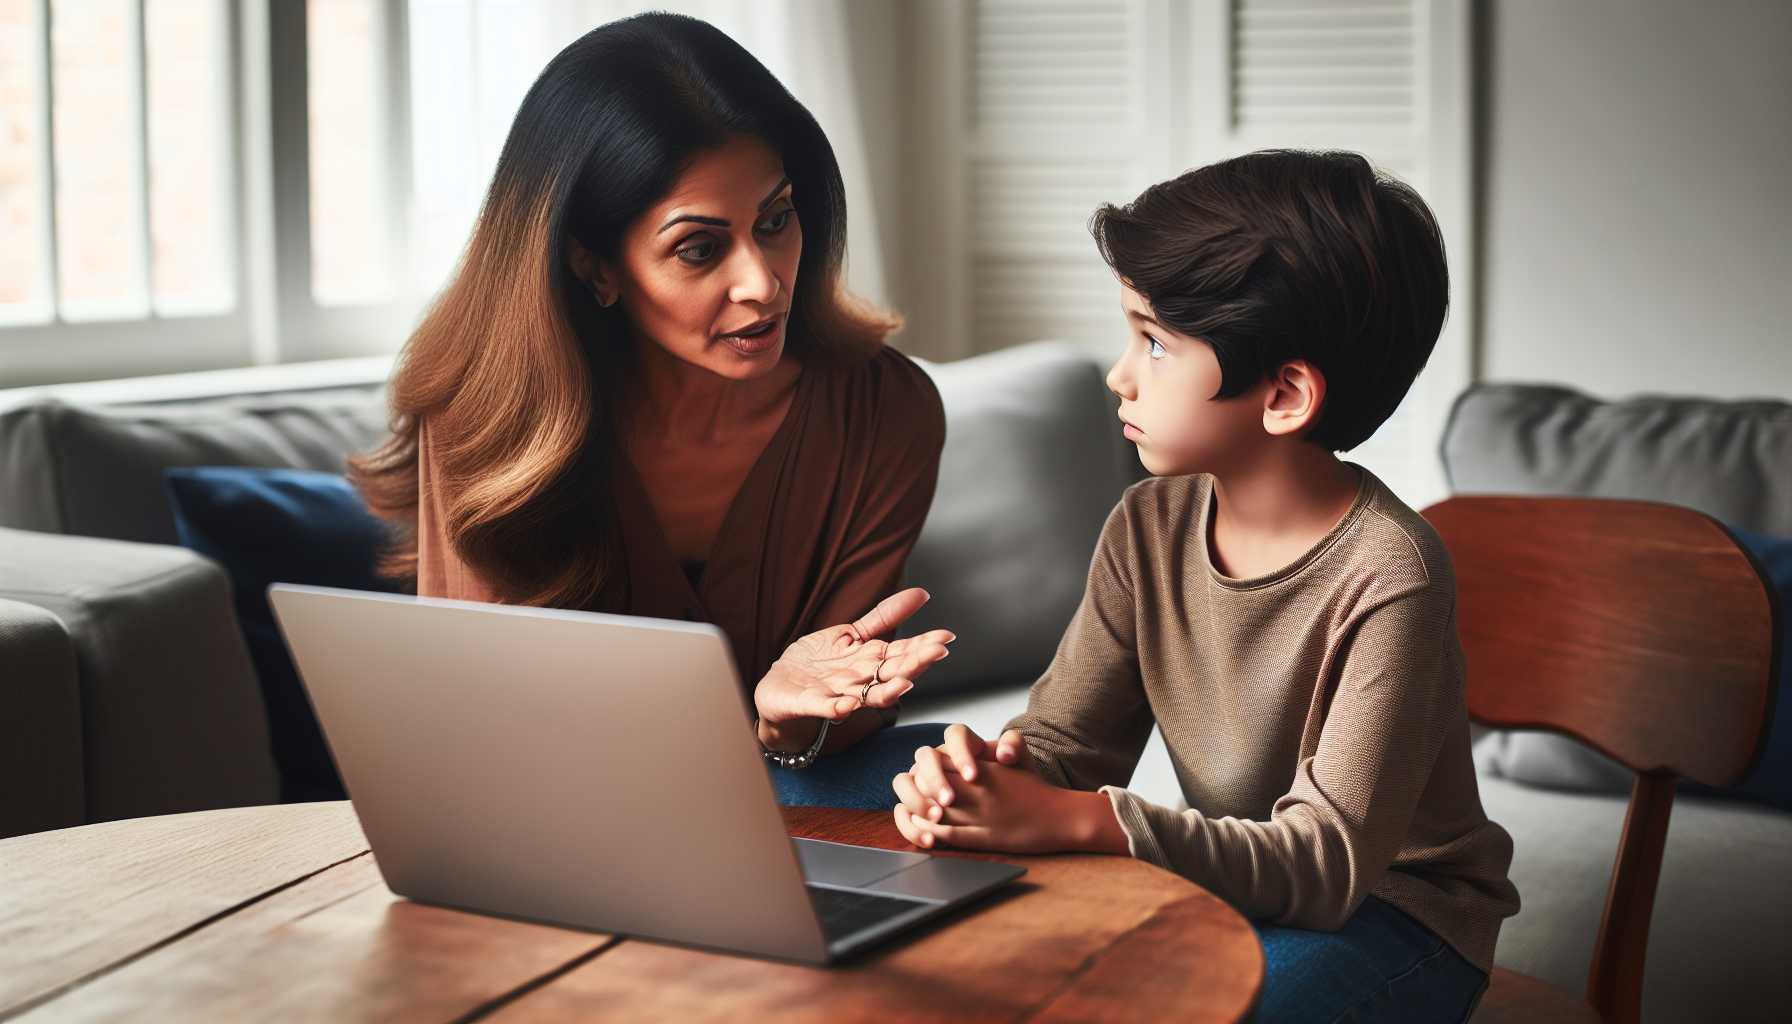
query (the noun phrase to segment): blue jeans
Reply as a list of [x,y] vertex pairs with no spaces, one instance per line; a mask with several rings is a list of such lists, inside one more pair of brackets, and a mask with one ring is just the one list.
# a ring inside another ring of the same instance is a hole
[[1253,1020],[1271,1022],[1465,1021],[1488,983],[1488,976],[1413,918],[1377,897],[1368,897],[1340,931],[1324,932],[1256,923],[1266,960],[1265,977]]
[[796,771],[768,765],[779,803],[785,806],[816,806],[891,811],[897,803],[891,782],[896,775],[913,767],[915,750],[922,745],[936,746],[942,743],[945,724],[927,723],[883,728],[845,750],[817,758],[808,768]]

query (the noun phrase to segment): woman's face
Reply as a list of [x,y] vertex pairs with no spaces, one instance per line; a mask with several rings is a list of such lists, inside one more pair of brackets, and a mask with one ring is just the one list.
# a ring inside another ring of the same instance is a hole
[[665,196],[625,231],[617,264],[600,268],[598,291],[610,290],[642,341],[657,345],[675,358],[731,379],[748,379],[770,371],[780,361],[802,248],[802,233],[781,158],[757,138],[739,137],[696,157]]

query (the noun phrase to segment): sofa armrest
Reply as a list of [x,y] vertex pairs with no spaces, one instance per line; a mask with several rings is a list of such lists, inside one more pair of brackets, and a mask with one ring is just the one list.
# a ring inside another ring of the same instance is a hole
[[0,824],[0,838],[79,825],[85,821],[80,701],[74,647],[60,619],[36,605],[0,599],[0,716]]
[[[58,741],[64,750],[77,749],[81,758],[86,822],[275,801],[277,789],[263,701],[234,615],[229,580],[218,566],[183,548],[40,533],[0,528],[0,598],[41,608],[61,624],[73,654],[79,716],[79,742]],[[27,774],[25,785],[40,786]],[[33,799],[50,799],[42,790]]]

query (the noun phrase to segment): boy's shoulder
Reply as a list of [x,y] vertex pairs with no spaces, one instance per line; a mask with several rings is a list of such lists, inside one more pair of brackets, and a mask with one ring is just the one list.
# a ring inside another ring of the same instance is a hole
[[1377,580],[1383,587],[1405,591],[1428,591],[1453,601],[1454,575],[1449,554],[1441,538],[1429,522],[1369,471],[1364,469],[1368,491],[1352,547],[1347,553],[1354,560],[1374,568]]

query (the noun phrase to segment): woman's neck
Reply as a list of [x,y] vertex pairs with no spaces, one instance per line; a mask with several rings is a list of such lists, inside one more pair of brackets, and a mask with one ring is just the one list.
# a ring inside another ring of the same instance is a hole
[[627,423],[638,439],[655,443],[700,444],[723,444],[783,409],[801,371],[796,361],[784,356],[770,372],[749,379],[733,380],[676,358],[654,342],[643,339],[636,342],[637,384],[625,399]]

